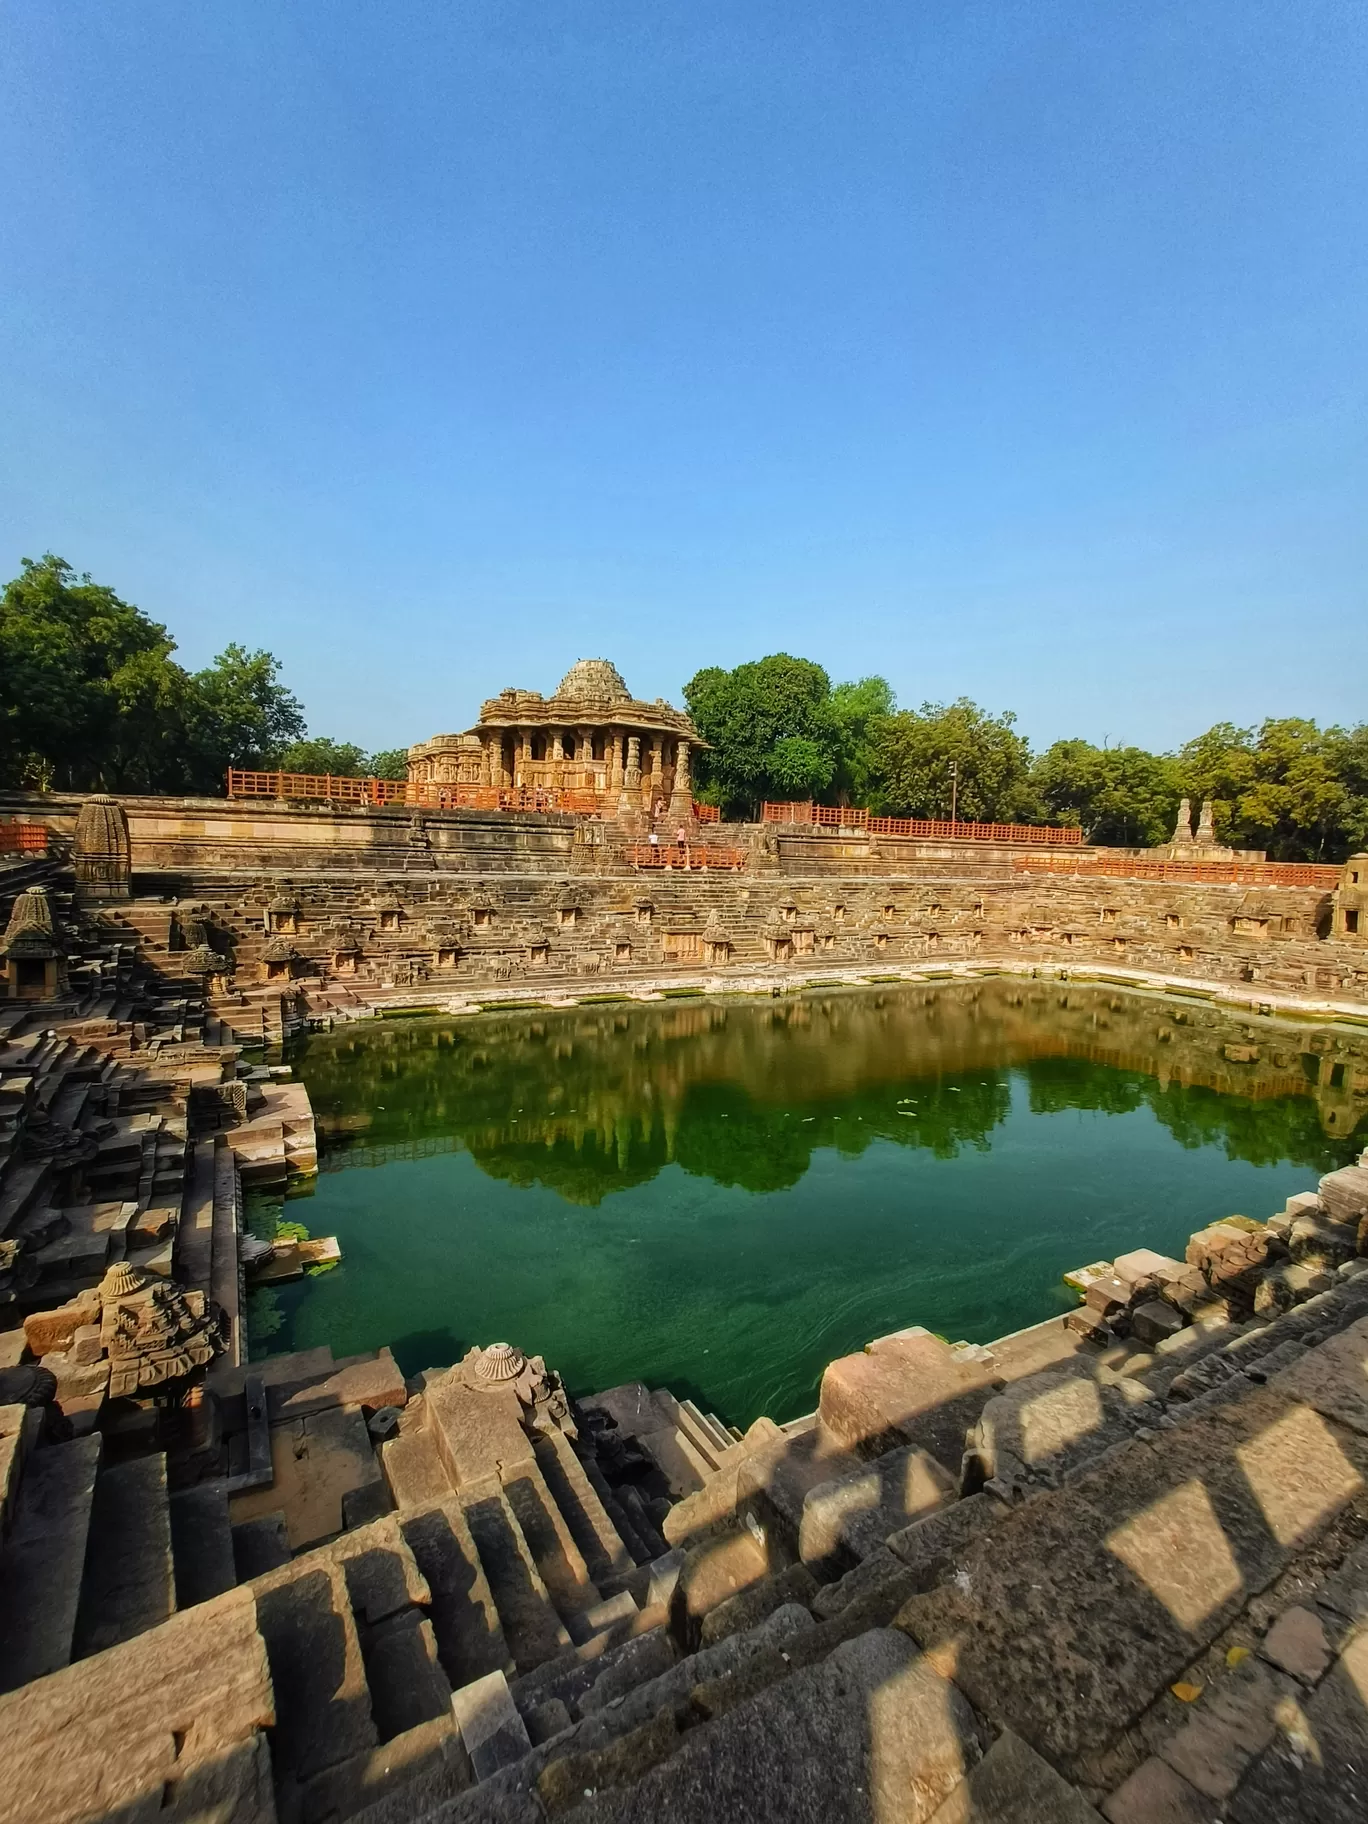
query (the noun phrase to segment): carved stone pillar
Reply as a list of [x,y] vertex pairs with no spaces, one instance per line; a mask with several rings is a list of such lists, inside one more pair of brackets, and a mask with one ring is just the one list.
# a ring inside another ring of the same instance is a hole
[[691,781],[689,767],[689,742],[681,738],[676,745],[675,765],[669,812],[670,819],[677,823],[691,824],[693,818]]
[[623,745],[623,735],[621,730],[616,729],[612,731],[611,762],[611,770],[608,783],[610,790],[621,792],[624,782]]
[[1191,844],[1193,840],[1192,820],[1190,800],[1185,796],[1181,802],[1173,835],[1171,840],[1175,843]]
[[1207,798],[1201,805],[1196,840],[1199,845],[1218,846],[1214,828],[1213,802]]
[[556,729],[551,732],[551,753],[550,757],[553,761],[560,762],[564,760],[563,741],[563,730]]
[[663,737],[657,736],[652,739],[649,790],[651,814],[654,818],[656,804],[663,801],[663,763],[664,741]]
[[627,742],[627,756],[624,783],[629,791],[639,791],[642,779],[640,760],[640,736],[630,735]]

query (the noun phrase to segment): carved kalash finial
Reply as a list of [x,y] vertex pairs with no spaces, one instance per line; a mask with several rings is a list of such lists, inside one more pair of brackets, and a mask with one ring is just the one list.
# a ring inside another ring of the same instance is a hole
[[109,795],[97,795],[84,801],[78,815],[73,844],[73,859],[77,898],[82,903],[96,903],[128,899],[131,892],[131,846],[127,818],[121,805]]
[[1199,845],[1217,846],[1217,841],[1214,826],[1213,803],[1209,798],[1202,802],[1196,839]]
[[1184,796],[1181,801],[1172,838],[1173,843],[1190,844],[1193,840],[1192,817],[1190,798]]

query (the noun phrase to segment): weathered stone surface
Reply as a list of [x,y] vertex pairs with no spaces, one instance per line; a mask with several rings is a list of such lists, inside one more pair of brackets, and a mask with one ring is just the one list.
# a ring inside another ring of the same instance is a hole
[[165,1456],[160,1454],[106,1468],[97,1478],[75,1636],[75,1652],[83,1657],[137,1635],[173,1614],[176,1606]]
[[500,1768],[511,1764],[527,1753],[531,1745],[526,1727],[513,1702],[506,1679],[501,1672],[494,1672],[452,1693],[452,1708],[477,1779],[486,1779]]
[[1103,1816],[1112,1824],[1213,1824],[1216,1814],[1210,1802],[1162,1760],[1152,1756],[1102,1805]]
[[1008,1485],[1032,1472],[1047,1467],[1062,1473],[1078,1462],[1094,1456],[1130,1435],[1122,1418],[1129,1404],[1122,1389],[1065,1369],[1053,1369],[1023,1379],[987,1401],[977,1424],[966,1437],[966,1464],[973,1463],[980,1479],[994,1479]]
[[1099,1815],[1080,1793],[1013,1733],[1005,1730],[980,1762],[934,1813],[929,1824],[1102,1824]]
[[910,1601],[897,1619],[925,1647],[944,1655],[971,1701],[1000,1725],[1013,1728],[1066,1774],[1073,1759],[1101,1749],[1211,1642],[1252,1593],[1267,1586],[1286,1564],[1293,1550],[1327,1524],[1360,1486],[1360,1474],[1317,1414],[1288,1404],[1268,1388],[1195,1417],[1152,1447],[1137,1440],[1065,1490],[1039,1497],[963,1553],[956,1578]]
[[403,1536],[430,1591],[430,1614],[442,1663],[454,1689],[494,1671],[512,1672],[514,1666],[491,1591],[460,1505],[453,1496],[445,1501],[398,1517]]
[[823,1376],[819,1401],[819,1425],[836,1446],[872,1455],[875,1451],[910,1444],[929,1450],[952,1474],[959,1469],[964,1431],[977,1417],[997,1370],[991,1360],[965,1361],[939,1339],[924,1332],[885,1339],[867,1351],[831,1362]]
[[804,1499],[799,1535],[799,1555],[805,1563],[847,1563],[865,1556],[895,1531],[955,1499],[956,1481],[931,1454],[914,1445],[884,1453],[864,1470],[811,1488]]
[[100,1450],[98,1435],[34,1450],[27,1456],[11,1532],[0,1558],[0,1688],[12,1690],[67,1665],[71,1655]]
[[1315,1693],[1302,1705],[1288,1698],[1279,1709],[1277,1734],[1242,1784],[1226,1815],[1231,1824],[1289,1824],[1289,1820],[1307,1820],[1319,1824],[1361,1824],[1368,1811],[1368,1631],[1356,1634]]
[[[175,1818],[192,1816],[195,1791],[226,1790],[256,1799],[214,1812],[206,1805],[200,1816],[265,1820],[273,1816],[255,1732],[275,1722],[273,1688],[250,1594],[234,1590],[135,1638],[0,1699],[0,1740],[4,1745],[4,1770],[0,1785],[0,1819],[5,1824],[70,1824],[110,1816],[163,1818],[163,1795],[171,1792]],[[246,1762],[231,1751],[243,1744]]]
[[1324,1624],[1320,1617],[1304,1607],[1294,1606],[1278,1617],[1262,1643],[1261,1652],[1270,1663],[1305,1684],[1315,1684],[1330,1663],[1331,1651]]
[[664,1765],[655,1767],[633,1786],[587,1797],[576,1812],[578,1824],[800,1824],[924,1824],[980,1757],[973,1714],[953,1686],[941,1678],[896,1634],[877,1628],[839,1647],[828,1659],[779,1682],[714,1722],[689,1732]]
[[808,1567],[800,1563],[791,1566],[738,1593],[711,1610],[704,1616],[700,1637],[701,1645],[706,1648],[731,1635],[754,1627],[784,1605],[796,1602],[808,1607],[820,1588]]
[[1137,1341],[1151,1348],[1185,1328],[1183,1318],[1173,1306],[1155,1298],[1137,1305],[1131,1315],[1132,1333]]
[[1301,1360],[1275,1377],[1272,1385],[1292,1398],[1299,1399],[1360,1432],[1368,1435],[1368,1318],[1363,1318],[1327,1341],[1308,1351]]
[[101,1305],[98,1293],[92,1290],[81,1294],[69,1303],[48,1311],[30,1313],[24,1320],[24,1337],[30,1352],[40,1357],[52,1352],[70,1349],[79,1330],[99,1322]]
[[308,1566],[297,1572],[289,1565],[254,1584],[259,1624],[267,1648],[278,1711],[272,1754],[278,1768],[302,1781],[377,1744],[363,1662],[342,1569],[322,1554],[311,1554]]
[[458,1490],[492,1475],[502,1481],[517,1468],[536,1464],[532,1445],[520,1422],[521,1406],[510,1386],[470,1387],[453,1372],[429,1379],[424,1392],[429,1425],[447,1468]]
[[1224,1799],[1232,1793],[1254,1757],[1266,1747],[1276,1729],[1276,1713],[1285,1691],[1284,1683],[1252,1657],[1207,1689],[1190,1720],[1158,1749],[1161,1759],[1199,1792],[1212,1799]]
[[273,1478],[269,1485],[232,1497],[230,1511],[234,1524],[276,1511],[283,1511],[292,1548],[299,1551],[339,1532],[348,1517],[354,1524],[363,1517],[351,1504],[357,1493],[368,1493],[383,1506],[388,1506],[388,1495],[360,1407],[326,1407],[306,1417],[271,1426],[269,1435]]

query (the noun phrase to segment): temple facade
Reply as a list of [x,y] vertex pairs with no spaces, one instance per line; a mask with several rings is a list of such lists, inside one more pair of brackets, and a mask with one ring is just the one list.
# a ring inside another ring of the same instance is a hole
[[660,699],[648,703],[634,698],[614,664],[604,659],[580,659],[548,698],[535,691],[510,688],[482,704],[478,724],[466,733],[439,735],[408,749],[408,776],[411,784],[517,789],[593,795],[612,810],[633,810],[648,815],[688,817],[693,802],[689,752],[699,739],[689,716]]

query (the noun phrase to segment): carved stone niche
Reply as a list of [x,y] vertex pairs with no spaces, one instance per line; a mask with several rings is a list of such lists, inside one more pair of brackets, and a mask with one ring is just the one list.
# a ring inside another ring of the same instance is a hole
[[551,949],[549,939],[544,937],[535,938],[529,943],[528,960],[531,966],[545,967],[549,965]]
[[281,895],[272,899],[267,906],[265,916],[265,928],[269,935],[298,935],[300,928],[300,911],[299,902],[293,896]]
[[300,959],[299,954],[284,937],[274,939],[265,945],[261,954],[263,973],[263,979],[268,982],[278,982],[291,980]]
[[581,910],[578,897],[567,893],[561,897],[556,906],[556,920],[558,929],[572,929],[577,925]]
[[91,904],[129,899],[131,891],[131,845],[126,814],[116,799],[106,795],[95,795],[83,803],[79,812],[73,842],[73,862],[78,903]]
[[488,929],[495,923],[496,911],[494,900],[486,891],[476,891],[469,900],[472,924],[475,929]]
[[45,887],[35,885],[24,890],[16,899],[0,945],[0,995],[10,999],[46,1000],[58,997],[67,987],[67,958],[58,940]]
[[733,949],[731,937],[722,924],[719,915],[715,910],[709,917],[702,934],[703,961],[710,966],[724,966],[730,962]]
[[406,915],[403,904],[395,893],[381,895],[377,900],[374,908],[380,932],[397,933],[402,929]]
[[615,943],[614,950],[614,960],[617,965],[622,966],[631,965],[633,949],[631,940],[619,938]]
[[634,909],[637,925],[649,927],[653,920],[654,906],[652,900],[639,898],[634,903]]
[[361,955],[360,945],[352,935],[343,933],[335,942],[333,956],[333,971],[335,975],[351,977],[356,975]]

